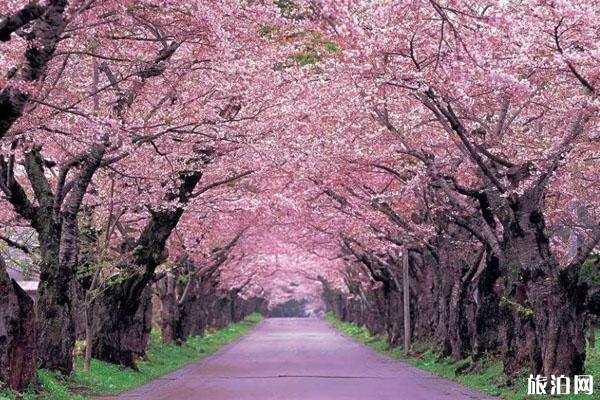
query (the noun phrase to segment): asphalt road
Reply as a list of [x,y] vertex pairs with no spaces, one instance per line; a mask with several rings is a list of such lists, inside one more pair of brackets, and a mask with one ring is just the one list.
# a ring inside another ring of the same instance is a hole
[[117,399],[172,400],[196,399],[217,400],[384,400],[489,399],[493,398],[455,383],[435,377],[429,373],[381,355],[335,331],[325,320],[301,319],[267,319],[261,322],[253,332],[204,360],[186,367],[121,396]]

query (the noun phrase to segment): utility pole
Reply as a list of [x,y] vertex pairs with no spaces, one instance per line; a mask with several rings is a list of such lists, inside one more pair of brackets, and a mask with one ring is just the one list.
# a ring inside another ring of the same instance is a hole
[[409,269],[408,250],[404,250],[402,259],[403,269],[403,302],[404,336],[404,351],[405,355],[408,355],[410,350],[410,308],[409,285]]

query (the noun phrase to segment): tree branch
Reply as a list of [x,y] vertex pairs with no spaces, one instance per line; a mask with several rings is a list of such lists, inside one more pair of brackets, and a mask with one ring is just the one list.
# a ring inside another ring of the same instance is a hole
[[33,254],[33,251],[27,246],[23,244],[17,242],[3,235],[0,235],[0,240],[4,241],[5,243],[11,247],[15,248],[29,255]]
[[570,261],[565,270],[569,272],[577,270],[578,271],[580,267],[587,259],[596,246],[600,243],[600,224],[597,224],[592,231],[591,235],[589,236],[588,240],[583,243],[578,247],[577,252],[574,258]]
[[48,7],[38,5],[36,1],[31,1],[20,10],[10,15],[4,17],[0,22],[0,42],[7,42],[11,40],[11,34],[35,20],[41,17]]
[[234,182],[235,181],[252,174],[256,171],[253,170],[249,170],[222,180],[214,182],[203,187],[189,197],[193,198],[197,197],[206,192],[210,190],[219,186]]
[[454,112],[450,104],[448,102],[446,107],[441,106],[436,96],[430,88],[426,93],[419,96],[424,105],[432,111],[438,120],[444,124],[444,121],[447,121],[452,131],[455,132],[465,147],[468,153],[472,159],[484,174],[501,193],[506,192],[506,188],[498,179],[495,175],[485,163],[476,149],[467,137],[467,131]]

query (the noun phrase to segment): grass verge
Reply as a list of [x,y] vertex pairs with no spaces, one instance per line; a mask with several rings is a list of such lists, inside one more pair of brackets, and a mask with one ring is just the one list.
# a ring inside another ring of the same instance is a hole
[[[418,368],[429,371],[438,376],[443,377],[489,394],[498,396],[506,400],[519,400],[541,398],[550,398],[550,396],[527,396],[527,378],[528,374],[525,370],[515,378],[512,385],[507,385],[508,377],[504,374],[501,360],[491,356],[481,359],[469,373],[456,374],[456,370],[462,366],[471,362],[473,360],[467,359],[452,363],[449,357],[441,357],[431,351],[428,343],[420,342],[413,343],[411,353],[408,357],[405,357],[402,346],[390,347],[384,335],[372,336],[365,327],[360,327],[354,324],[343,322],[335,318],[332,313],[327,313],[326,318],[337,330],[359,342],[364,344],[376,351],[397,359],[401,359]],[[594,389],[594,395],[561,395],[552,398],[574,400],[590,400],[600,392],[600,348],[587,348],[586,373],[595,376]],[[597,342],[600,342],[600,331],[597,335]]]
[[[158,332],[153,331],[150,344],[145,359],[138,362],[139,372],[93,359],[90,373],[83,372],[83,361],[78,358],[76,371],[69,378],[63,378],[56,374],[46,370],[38,371],[39,384],[37,389],[32,388],[22,395],[23,400],[69,400],[73,399],[80,400],[86,399],[91,396],[108,395],[116,395],[144,384],[150,381],[214,353],[225,345],[234,341],[252,330],[256,324],[262,320],[262,316],[258,314],[252,314],[240,322],[231,324],[221,330],[210,332],[201,337],[192,337],[180,345],[166,345],[161,342]],[[0,391],[0,400],[16,398],[16,394]]]

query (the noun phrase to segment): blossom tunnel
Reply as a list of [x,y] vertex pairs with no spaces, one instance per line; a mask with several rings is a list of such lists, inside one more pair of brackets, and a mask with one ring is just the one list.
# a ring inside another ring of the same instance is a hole
[[[147,351],[153,325],[165,343],[180,343],[211,328],[221,328],[252,313],[322,317],[327,310],[340,320],[356,323],[396,345],[405,337],[430,343],[430,350],[456,361],[471,357],[474,363],[490,353],[501,360],[504,373],[511,377],[525,369],[533,374],[584,374],[587,342],[593,339],[600,308],[600,198],[599,7],[595,1],[408,1],[191,1],[123,0],[119,1],[7,0],[0,8],[0,381],[18,392],[29,385],[38,367],[70,375],[78,342],[85,342],[86,366],[94,359],[134,368]],[[35,302],[17,281],[37,281]]]

